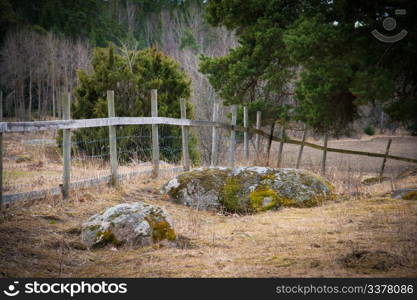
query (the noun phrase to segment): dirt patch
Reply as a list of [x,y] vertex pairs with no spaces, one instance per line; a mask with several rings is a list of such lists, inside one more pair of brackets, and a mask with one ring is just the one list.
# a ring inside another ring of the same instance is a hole
[[394,268],[407,266],[404,258],[400,256],[384,251],[380,250],[376,250],[374,251],[354,251],[343,258],[340,261],[344,267],[357,270],[357,271],[365,273],[374,272],[385,272],[389,271]]

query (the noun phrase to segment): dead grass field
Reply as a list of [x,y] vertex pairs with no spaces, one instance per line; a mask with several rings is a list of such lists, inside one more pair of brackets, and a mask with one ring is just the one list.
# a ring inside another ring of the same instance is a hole
[[[245,216],[227,216],[195,210],[168,202],[159,193],[159,188],[169,177],[152,180],[140,177],[125,183],[117,189],[101,186],[73,193],[68,201],[52,198],[29,203],[19,203],[11,206],[0,214],[0,277],[7,277],[351,277],[417,277],[417,201],[391,199],[389,195],[393,188],[417,187],[417,174],[400,179],[396,177],[405,166],[394,162],[389,162],[387,173],[391,180],[371,186],[360,185],[361,178],[366,175],[375,175],[381,161],[369,162],[364,158],[353,157],[352,161],[329,157],[327,177],[335,184],[339,195],[338,200],[315,208],[299,209],[291,208]],[[88,250],[81,242],[79,233],[80,225],[90,216],[108,207],[121,203],[143,201],[163,207],[173,216],[175,229],[180,240],[174,245],[158,245],[137,249],[107,247],[102,249]],[[54,171],[58,173],[58,183],[60,178],[61,165],[59,153],[51,147],[51,153],[42,146],[37,152],[21,142],[21,136],[6,138],[6,172],[14,170],[17,165],[21,165],[22,176],[8,177],[10,187],[25,181],[32,185],[35,177]],[[394,138],[392,153],[416,158],[417,138]],[[345,148],[369,150],[371,145],[383,152],[385,141],[383,136],[369,141],[332,141],[329,146],[336,147],[345,142]],[[320,164],[320,152],[306,149],[306,159],[302,166],[313,169]],[[292,150],[286,145],[286,166],[293,166],[290,157],[297,154],[297,146]],[[28,165],[40,162],[44,164],[39,168],[34,166],[31,175],[26,175]],[[29,160],[17,163],[16,157],[25,153],[31,156]],[[98,169],[86,168],[93,174]],[[80,175],[87,176],[80,168]]]

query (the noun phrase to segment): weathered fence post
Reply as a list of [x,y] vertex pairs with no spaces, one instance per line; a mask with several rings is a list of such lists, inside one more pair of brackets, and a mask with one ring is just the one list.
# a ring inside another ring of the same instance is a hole
[[[256,118],[256,129],[259,130],[261,129],[261,111],[257,111]],[[256,139],[255,144],[257,155],[259,155],[260,149],[260,135],[258,134],[256,134]]]
[[383,175],[387,159],[392,141],[391,137],[388,141],[388,143],[386,149],[385,156],[382,163],[379,175],[380,179],[382,180]]
[[327,150],[328,138],[328,134],[327,132],[324,136],[324,144],[323,155],[321,165],[321,174],[324,175],[325,175],[326,170],[326,166]]
[[[231,129],[230,139],[229,158],[229,167],[234,168],[235,164],[235,156],[236,136],[236,132],[233,127],[232,131]],[[232,105],[231,107],[231,111],[232,115],[231,124],[232,126],[236,126],[237,120],[237,105]]]
[[[152,124],[152,156],[153,168],[152,177],[154,178],[158,177],[159,173],[159,144],[158,129],[158,125],[154,124],[153,126]],[[158,117],[158,111],[157,94],[157,90],[152,88],[151,93],[151,116],[154,117]]]
[[[3,200],[3,133],[0,133],[0,211],[2,210]],[[4,121],[3,120],[3,93],[0,89],[0,122]]]
[[277,168],[280,168],[282,160],[282,156],[284,144],[286,136],[285,135],[285,125],[283,122],[281,136],[281,140],[279,145],[278,156],[277,164]]
[[380,133],[384,133],[384,111],[381,111],[380,124]]
[[[244,134],[244,158],[246,162],[247,164],[249,160],[249,133],[246,131],[245,131]],[[248,107],[246,106],[243,107],[244,119],[244,126],[245,130],[246,130],[248,129],[248,122],[249,124],[248,115]]]
[[307,134],[307,127],[305,123],[304,126],[302,140],[298,155],[296,166],[297,169],[299,169],[301,162],[303,150],[304,147]]
[[[216,166],[217,164],[218,152],[217,154],[218,146],[218,139],[217,130],[216,126],[212,126],[212,137],[211,162],[211,166]],[[213,104],[213,108],[212,119],[213,123],[218,121],[218,116],[220,104],[216,99]]]
[[[190,170],[189,149],[189,130],[188,126],[181,126],[182,134],[182,147],[183,161],[183,165],[184,171],[188,171]],[[186,103],[185,99],[180,99],[180,101],[181,119],[185,119],[187,118],[186,113]]]
[[[111,182],[114,187],[118,184],[118,176],[117,172],[118,166],[117,147],[116,130],[116,126],[109,126],[109,136],[110,154],[111,176]],[[107,90],[108,113],[108,117],[111,118],[115,117],[114,93],[114,91],[113,90],[109,90],[108,92]]]
[[[63,199],[68,199],[69,195],[71,172],[71,129],[63,129],[63,160],[64,164],[63,171],[63,180],[62,189]],[[63,110],[63,119],[68,121],[71,117],[70,114],[71,114],[70,110],[71,102],[71,95],[68,91],[67,97],[64,97]]]

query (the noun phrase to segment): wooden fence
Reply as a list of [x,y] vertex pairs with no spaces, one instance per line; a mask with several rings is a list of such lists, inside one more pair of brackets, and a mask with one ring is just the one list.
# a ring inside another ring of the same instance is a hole
[[[156,177],[160,174],[159,163],[159,146],[158,125],[182,126],[182,156],[183,170],[188,171],[190,167],[190,163],[188,147],[188,127],[212,127],[212,145],[211,166],[217,165],[218,153],[218,138],[217,129],[222,128],[230,131],[228,162],[228,167],[235,167],[236,131],[244,133],[244,157],[247,162],[249,158],[249,138],[247,134],[251,133],[255,135],[255,150],[259,153],[261,136],[280,143],[278,161],[278,168],[281,163],[282,150],[285,143],[289,144],[300,145],[296,168],[300,166],[303,148],[308,147],[323,151],[323,156],[321,166],[321,172],[325,175],[326,165],[326,156],[328,152],[382,158],[383,160],[379,175],[382,177],[387,159],[417,163],[417,159],[389,155],[391,140],[389,140],[385,154],[332,148],[327,147],[327,136],[325,137],[323,146],[306,142],[307,129],[305,126],[303,136],[301,141],[286,138],[284,129],[280,137],[272,135],[261,130],[261,112],[257,112],[256,128],[249,127],[248,108],[244,106],[244,127],[236,125],[237,115],[237,106],[232,104],[231,109],[232,116],[230,124],[218,122],[219,102],[214,104],[213,121],[195,120],[186,119],[186,107],[184,99],[180,101],[181,119],[158,117],[157,90],[151,90],[151,107],[152,117],[116,117],[114,106],[114,92],[109,90],[107,94],[108,106],[108,118],[70,120],[70,110],[71,94],[66,97],[64,105],[64,120],[25,122],[0,122],[0,194],[1,198],[0,207],[2,203],[9,203],[24,199],[37,199],[42,198],[49,194],[55,195],[62,193],[63,197],[67,199],[71,188],[84,187],[108,182],[116,186],[120,179],[130,175],[118,175],[117,143],[115,126],[128,125],[152,125],[152,171],[146,174]],[[62,186],[48,190],[35,191],[10,195],[3,195],[2,191],[3,163],[3,134],[18,132],[27,132],[46,131],[48,130],[63,130],[63,181]],[[71,161],[71,129],[102,127],[109,127],[110,161],[112,175],[94,180],[88,180],[74,183],[70,183]],[[2,115],[2,95],[0,91],[0,119]],[[138,172],[132,174],[137,176]]]

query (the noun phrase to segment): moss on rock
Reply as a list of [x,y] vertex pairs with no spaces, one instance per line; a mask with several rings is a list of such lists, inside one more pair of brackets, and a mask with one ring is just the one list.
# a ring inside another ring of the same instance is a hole
[[417,191],[410,191],[406,193],[403,197],[404,200],[417,200]]
[[395,199],[412,200],[417,200],[417,188],[404,188],[406,189],[401,189],[393,191],[391,196]]
[[121,241],[117,240],[112,232],[113,231],[107,230],[103,231],[99,231],[96,233],[97,239],[96,244],[95,242],[94,247],[98,247],[96,248],[102,247],[108,244],[112,244],[116,246],[120,246],[122,243]]
[[158,242],[164,240],[175,241],[176,239],[176,235],[170,224],[166,221],[164,217],[155,215],[151,215],[146,218],[146,220],[150,225],[152,232],[152,238],[154,242]]
[[249,196],[251,208],[256,211],[265,211],[274,208],[278,205],[279,201],[279,196],[277,192],[265,186],[258,188],[250,193]]
[[236,212],[244,212],[248,208],[243,205],[239,194],[242,189],[241,183],[237,178],[233,177],[228,177],[220,191],[219,198],[220,203],[224,206],[227,211],[235,213]]

